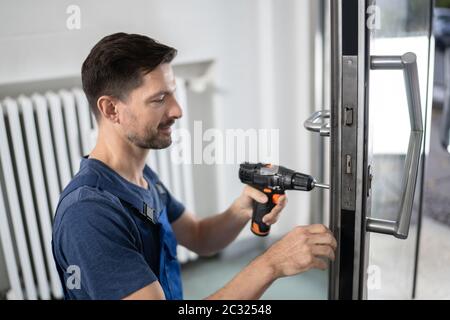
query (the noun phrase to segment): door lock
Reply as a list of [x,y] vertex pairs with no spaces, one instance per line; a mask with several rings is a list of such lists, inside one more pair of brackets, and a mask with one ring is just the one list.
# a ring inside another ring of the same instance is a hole
[[353,123],[353,108],[349,107],[345,107],[344,117],[345,125],[347,126],[351,126]]

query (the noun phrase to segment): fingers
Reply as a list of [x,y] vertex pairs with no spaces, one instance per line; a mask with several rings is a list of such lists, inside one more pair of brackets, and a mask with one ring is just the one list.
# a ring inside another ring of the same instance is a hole
[[263,222],[267,224],[267,225],[271,225],[277,222],[280,214],[281,212],[285,207],[287,203],[287,197],[284,195],[278,199],[277,205],[271,210],[271,212],[263,217]]
[[312,268],[314,268],[322,270],[326,270],[328,267],[328,263],[323,260],[319,258],[314,258],[312,265]]
[[244,194],[256,201],[260,203],[265,203],[268,201],[268,197],[262,192],[258,190],[247,185],[244,189]]
[[311,233],[322,233],[331,232],[325,225],[321,224],[314,224],[306,227],[306,230]]
[[327,245],[315,245],[313,246],[312,247],[312,251],[313,255],[317,257],[321,257],[329,259],[333,261],[335,260],[335,254],[334,250],[331,246]]
[[[267,225],[271,225],[277,222],[280,214],[282,210],[283,210],[287,203],[287,199],[286,195],[283,195],[278,198],[277,205],[272,209],[270,213],[269,213],[263,217],[263,222],[267,224]],[[256,201],[260,203],[265,203],[269,200],[267,195],[260,191],[250,186],[246,186],[244,190],[244,194]]]
[[308,243],[315,245],[326,245],[331,247],[335,250],[337,248],[337,244],[336,240],[332,234],[330,233],[332,232],[325,232],[327,233],[317,234],[311,234],[308,240]]

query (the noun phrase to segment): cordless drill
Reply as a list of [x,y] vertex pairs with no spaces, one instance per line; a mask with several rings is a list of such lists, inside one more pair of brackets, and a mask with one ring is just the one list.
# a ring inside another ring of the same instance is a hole
[[299,173],[281,166],[260,163],[254,164],[246,162],[240,165],[239,176],[241,182],[249,185],[263,192],[268,196],[269,200],[263,204],[253,200],[253,212],[251,226],[251,231],[258,236],[267,236],[270,231],[270,226],[266,225],[262,220],[265,215],[271,212],[277,203],[280,197],[285,194],[285,190],[290,190],[311,191],[316,187],[328,189],[329,186],[317,183],[313,177],[305,174]]

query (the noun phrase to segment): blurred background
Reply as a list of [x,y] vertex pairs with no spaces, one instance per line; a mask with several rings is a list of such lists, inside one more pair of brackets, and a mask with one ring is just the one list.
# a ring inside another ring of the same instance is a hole
[[[80,72],[82,63],[95,43],[105,36],[115,32],[141,33],[177,48],[179,53],[173,64],[178,83],[178,98],[184,110],[184,118],[177,126],[191,131],[193,148],[204,149],[210,140],[201,137],[208,128],[218,129],[225,137],[227,130],[276,130],[278,159],[247,156],[245,161],[278,161],[281,165],[315,176],[318,181],[329,182],[329,142],[307,132],[302,123],[316,110],[329,109],[330,65],[329,5],[327,0],[245,0],[232,2],[223,0],[131,0],[126,2],[115,0],[40,0],[18,0],[0,2],[0,299],[61,299],[61,290],[51,257],[50,228],[59,193],[78,169],[80,157],[89,153],[95,141],[96,128],[81,88]],[[450,74],[450,1],[437,1],[433,21],[429,13],[431,1],[413,0],[390,1],[378,0],[382,10],[382,28],[373,35],[373,54],[402,54],[408,50],[417,51],[420,78],[427,80],[430,64],[435,64],[434,83],[421,82],[424,113],[428,117],[425,169],[421,174],[418,202],[413,221],[413,231],[408,241],[393,245],[381,236],[372,242],[378,254],[371,258],[382,271],[382,287],[374,289],[368,297],[375,299],[409,299],[398,286],[407,286],[418,299],[450,299],[450,206],[448,195],[450,191],[450,91],[448,78]],[[200,258],[180,246],[178,254],[182,267],[185,299],[201,299],[219,289],[256,256],[295,226],[313,223],[328,223],[329,194],[323,190],[309,193],[289,193],[289,204],[267,239],[255,238],[247,227],[232,245],[214,258]],[[192,159],[192,164],[174,164],[170,150],[152,152],[148,161],[175,195],[201,218],[224,211],[244,189],[238,178],[239,158],[231,164],[209,163]],[[373,94],[371,98],[375,131],[374,151],[379,157],[374,192],[380,194],[374,204],[373,213],[382,216],[396,209],[400,195],[397,186],[408,138],[393,130],[385,130],[389,123],[385,116],[393,105],[407,105],[399,96]],[[305,274],[277,281],[264,295],[264,299],[328,299],[328,272],[312,271]],[[375,90],[396,89],[393,80],[375,76],[371,84]],[[406,107],[393,116],[400,128],[408,125]],[[267,144],[267,136],[248,134],[246,144]],[[391,284],[399,272],[403,274],[404,284]],[[411,252],[415,259],[401,257],[403,252]],[[429,39],[436,42],[436,50],[430,50]],[[433,22],[435,38],[429,33]],[[400,18],[388,12],[402,12]]]

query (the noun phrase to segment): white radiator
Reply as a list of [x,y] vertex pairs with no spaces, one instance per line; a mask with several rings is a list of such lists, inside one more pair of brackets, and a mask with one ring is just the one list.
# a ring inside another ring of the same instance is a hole
[[[21,95],[16,99],[6,98],[0,102],[0,239],[5,258],[7,273],[11,289],[8,295],[9,299],[41,299],[62,298],[62,291],[54,263],[51,248],[51,227],[60,192],[78,170],[81,157],[88,154],[95,143],[96,133],[96,124],[90,112],[86,97],[80,89],[75,88],[27,96]],[[151,151],[148,162],[175,196],[195,212],[193,190],[192,167],[185,165],[173,165],[169,150]],[[196,258],[196,255],[180,246],[178,252],[179,260],[183,263]],[[182,105],[187,106],[184,81],[178,80],[178,97]],[[184,118],[176,125],[187,128],[187,114],[185,109]]]

